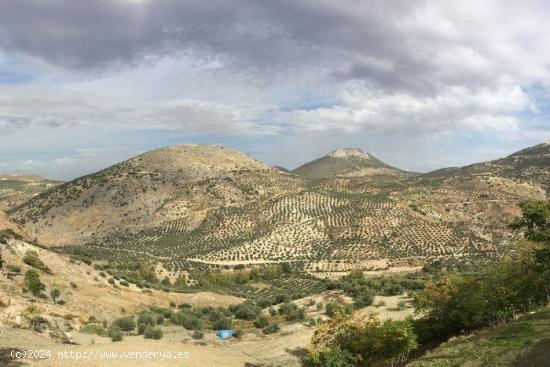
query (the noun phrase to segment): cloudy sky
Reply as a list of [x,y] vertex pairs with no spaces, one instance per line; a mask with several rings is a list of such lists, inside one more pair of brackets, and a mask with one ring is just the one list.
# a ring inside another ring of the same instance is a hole
[[70,179],[157,147],[188,143],[220,144],[239,149],[258,159],[291,168],[340,147],[361,147],[391,164],[411,170],[422,171],[492,159],[550,139],[550,7],[546,1],[476,1],[244,0],[0,0],[0,172],[35,173],[53,178]]

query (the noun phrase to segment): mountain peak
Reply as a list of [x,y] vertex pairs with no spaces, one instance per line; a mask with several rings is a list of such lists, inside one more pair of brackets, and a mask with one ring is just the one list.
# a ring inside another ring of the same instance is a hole
[[343,148],[335,150],[320,158],[305,164],[293,170],[293,173],[307,177],[316,178],[339,176],[405,176],[410,174],[393,167],[381,161],[374,156],[361,149],[355,148]]
[[341,148],[343,149],[338,149],[331,152],[327,155],[328,157],[335,158],[343,159],[352,158],[357,158],[370,159],[371,157],[368,153],[361,149],[357,148]]

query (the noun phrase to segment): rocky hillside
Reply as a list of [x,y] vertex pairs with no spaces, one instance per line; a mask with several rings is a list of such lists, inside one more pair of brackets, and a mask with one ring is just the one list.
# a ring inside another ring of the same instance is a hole
[[33,198],[10,212],[11,217],[24,227],[32,237],[37,237],[43,244],[68,244],[83,243],[107,236],[113,232],[120,233],[138,231],[176,218],[185,220],[187,226],[192,227],[201,221],[207,211],[224,205],[229,206],[250,200],[291,190],[296,180],[285,174],[234,150],[216,146],[198,145],[185,145],[151,151],[98,172],[55,187]]
[[425,175],[428,177],[434,177],[446,179],[463,179],[476,177],[480,179],[490,180],[493,177],[498,177],[519,182],[530,183],[541,187],[550,193],[550,142],[546,142],[532,147],[527,148],[500,159],[479,163],[457,168],[447,168],[435,171]]
[[[49,190],[33,198],[10,213],[30,236],[48,245],[65,245],[63,251],[84,251],[93,258],[159,262],[172,272],[223,266],[250,265],[286,261],[299,265],[306,272],[324,277],[338,276],[357,268],[372,272],[388,271],[394,268],[416,269],[429,260],[436,259],[456,263],[477,259],[495,259],[511,249],[511,234],[506,226],[518,213],[518,202],[546,198],[546,192],[536,181],[547,174],[548,167],[534,157],[541,147],[535,147],[495,162],[411,177],[359,150],[338,150],[321,159],[320,166],[339,168],[336,176],[312,179],[273,168],[230,149],[208,146],[183,146],[153,151]],[[526,173],[526,178],[512,175],[510,165]],[[474,167],[492,167],[490,175]]]
[[349,149],[338,149],[316,160],[307,163],[293,170],[292,173],[310,178],[318,178],[338,176],[382,176],[405,177],[411,173],[392,167],[381,161],[372,155],[360,149]]
[[41,192],[59,184],[59,182],[46,179],[38,176],[26,175],[16,175],[0,174],[0,210],[7,210],[15,207]]

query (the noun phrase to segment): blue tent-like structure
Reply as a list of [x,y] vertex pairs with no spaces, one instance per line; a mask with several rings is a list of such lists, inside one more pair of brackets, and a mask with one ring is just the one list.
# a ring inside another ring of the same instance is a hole
[[218,338],[223,340],[228,339],[233,337],[233,330],[225,329],[221,330],[216,331],[216,335]]

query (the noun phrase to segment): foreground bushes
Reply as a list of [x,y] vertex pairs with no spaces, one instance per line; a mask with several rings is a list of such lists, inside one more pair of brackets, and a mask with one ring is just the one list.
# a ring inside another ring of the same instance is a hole
[[342,367],[379,365],[383,363],[394,363],[405,360],[409,352],[417,347],[416,336],[409,321],[397,321],[389,320],[382,322],[372,317],[366,320],[355,319],[350,316],[338,316],[323,323],[316,328],[312,341],[312,348],[304,363],[309,366],[337,366]]

